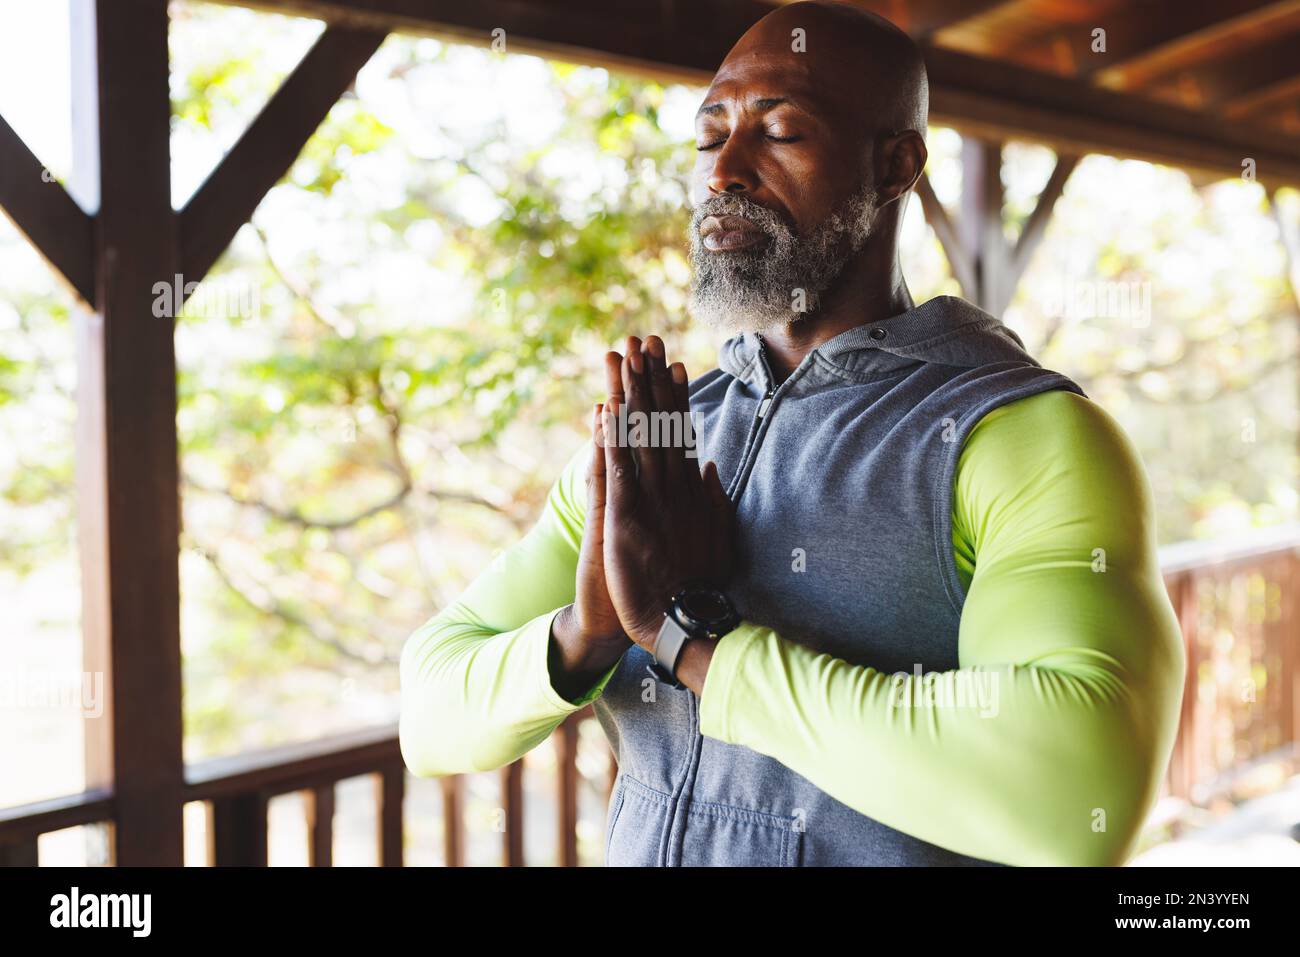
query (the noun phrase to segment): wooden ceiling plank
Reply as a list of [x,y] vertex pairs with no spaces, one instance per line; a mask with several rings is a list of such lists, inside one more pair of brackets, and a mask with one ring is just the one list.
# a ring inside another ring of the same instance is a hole
[[[931,121],[987,136],[1038,141],[1068,153],[1102,152],[1226,175],[1239,175],[1243,156],[1257,159],[1260,177],[1300,183],[1300,137],[1279,137],[1276,131],[1226,120],[1207,123],[1206,115],[1010,65],[922,43],[931,77]],[[219,0],[226,3],[363,24],[367,27],[465,39],[487,45],[493,25],[506,29],[508,49],[602,65],[656,78],[706,84],[727,52],[746,27],[772,8],[756,0],[732,0],[718,4],[690,30],[660,29],[620,29],[565,14],[565,3],[542,6],[517,0],[481,0],[473,5],[446,0]]]
[[849,0],[855,5],[884,17],[917,39],[924,39],[941,30],[956,27],[967,21],[975,19],[1014,3],[1014,0]]
[[1214,3],[1188,3],[1177,0],[1160,0],[1161,6],[1157,10],[1146,4],[1127,9],[1117,26],[1108,28],[1108,46],[1111,52],[1091,73],[1098,84],[1115,89],[1136,89],[1151,85],[1163,75],[1217,59],[1224,50],[1253,44],[1255,37],[1265,36],[1274,26],[1285,31],[1300,13],[1300,0],[1218,0]]

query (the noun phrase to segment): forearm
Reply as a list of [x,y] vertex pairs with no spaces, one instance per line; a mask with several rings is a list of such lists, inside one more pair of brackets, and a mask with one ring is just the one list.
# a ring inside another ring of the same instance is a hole
[[1155,605],[1150,616],[1127,621],[1157,652],[1135,668],[1096,648],[1066,647],[1016,663],[978,665],[924,676],[894,676],[814,652],[761,626],[746,624],[723,638],[712,651],[700,704],[701,733],[772,756],[850,807],[887,825],[962,854],[1012,864],[1117,864],[1126,859],[1156,792],[1176,727],[1181,651],[1174,623]]
[[402,702],[400,736],[404,759],[414,774],[429,776],[487,770],[509,764],[547,738],[565,715],[579,706],[561,699],[546,679],[550,622],[556,612],[546,613],[513,630],[493,634],[462,605],[455,604],[420,629],[406,642],[401,659]]

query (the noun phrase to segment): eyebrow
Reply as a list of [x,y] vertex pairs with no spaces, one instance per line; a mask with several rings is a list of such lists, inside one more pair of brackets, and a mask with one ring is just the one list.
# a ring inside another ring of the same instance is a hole
[[[761,112],[765,112],[779,105],[788,103],[797,108],[802,109],[799,105],[787,97],[769,97],[759,99],[754,101],[754,107]],[[696,114],[697,118],[702,115],[715,115],[725,112],[726,107],[721,101],[710,104],[706,104],[700,107]]]

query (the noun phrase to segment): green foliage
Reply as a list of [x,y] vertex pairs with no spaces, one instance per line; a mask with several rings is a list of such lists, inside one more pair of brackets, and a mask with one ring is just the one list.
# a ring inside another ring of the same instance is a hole
[[[694,152],[671,123],[673,89],[591,69],[392,37],[339,104],[204,284],[256,292],[255,311],[189,311],[177,322],[178,386],[184,517],[183,587],[188,757],[312,736],[391,713],[399,648],[412,629],[451,600],[488,560],[529,526],[559,465],[583,442],[591,403],[602,396],[599,354],[630,333],[659,332],[696,375],[711,366],[718,341],[685,321],[687,174]],[[1076,172],[1044,249],[1069,247],[1092,279],[1156,278],[1156,320],[1148,330],[1059,323],[1043,310],[1033,283],[1055,281],[1042,255],[1008,319],[1048,364],[1076,377],[1134,433],[1152,473],[1165,542],[1204,532],[1225,509],[1245,508],[1256,525],[1295,515],[1278,489],[1292,467],[1294,423],[1241,380],[1291,349],[1280,329],[1295,320],[1275,263],[1243,272],[1212,240],[1227,229],[1172,171],[1163,171],[1139,222],[1118,219],[1112,161],[1089,159]],[[47,291],[8,297],[25,343],[64,343],[56,358],[30,347],[0,352],[0,422],[58,421],[42,439],[25,434],[20,463],[0,471],[0,565],[23,572],[53,560],[72,561],[71,337],[65,300]],[[269,70],[246,46],[250,14],[185,6],[173,33],[180,51],[174,87],[178,143],[230,141],[289,66]],[[1221,264],[1198,300],[1180,278],[1181,257]],[[298,25],[273,19],[258,49],[311,40]],[[909,267],[916,299],[954,290],[948,277]],[[1043,158],[1028,148],[1012,155],[1014,183]],[[926,232],[903,256],[928,263],[938,247]],[[505,97],[484,94],[505,69],[518,70]],[[1248,448],[1235,439],[1248,416],[1258,424],[1258,444]],[[1013,233],[1033,206],[1017,194],[1009,216]],[[935,183],[944,182],[956,158],[935,153]],[[533,125],[542,114],[555,118],[543,133]]]

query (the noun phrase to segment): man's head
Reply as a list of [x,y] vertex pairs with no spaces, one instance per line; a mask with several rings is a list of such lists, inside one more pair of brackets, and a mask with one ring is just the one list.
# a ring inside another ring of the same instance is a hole
[[817,311],[824,296],[849,265],[872,248],[894,260],[901,202],[924,167],[928,87],[921,53],[903,31],[854,5],[813,1],[782,6],[751,27],[730,51],[717,72],[697,116],[697,161],[692,178],[691,250],[695,273],[691,307],[699,319],[731,331],[775,329]]

